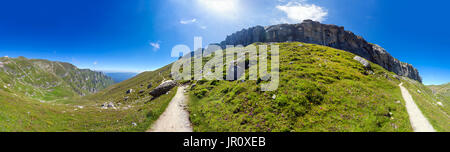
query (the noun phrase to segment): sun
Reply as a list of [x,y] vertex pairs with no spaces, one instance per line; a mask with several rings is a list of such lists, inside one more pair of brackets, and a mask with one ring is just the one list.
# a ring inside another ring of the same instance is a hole
[[219,15],[226,16],[232,15],[236,15],[236,14],[238,10],[238,0],[197,0],[197,1],[201,8],[208,10],[208,12],[215,13]]

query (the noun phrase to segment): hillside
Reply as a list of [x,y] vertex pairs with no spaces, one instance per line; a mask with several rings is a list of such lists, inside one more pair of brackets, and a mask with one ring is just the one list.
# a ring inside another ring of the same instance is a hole
[[[450,131],[448,102],[444,102],[434,96],[432,91],[419,82],[405,77],[400,77],[376,64],[370,62],[370,69],[354,59],[355,54],[325,46],[296,42],[278,43],[280,47],[280,83],[277,91],[261,92],[260,84],[267,83],[261,80],[217,81],[202,80],[198,81],[179,81],[180,84],[190,84],[188,93],[190,101],[188,107],[194,131],[234,131],[287,132],[320,131],[401,131],[412,131],[398,83],[403,82],[424,114],[438,131]],[[171,64],[154,71],[144,72],[132,78],[110,86],[93,94],[82,96],[77,95],[74,90],[70,95],[60,94],[54,98],[64,98],[63,102],[41,102],[39,96],[29,96],[15,92],[11,89],[0,89],[0,131],[145,131],[153,124],[164,111],[175,94],[176,87],[159,97],[155,98],[148,93],[154,89],[165,80],[172,79],[170,75]],[[49,79],[39,79],[35,77],[18,79],[17,84],[23,84],[36,88],[35,84],[40,84],[30,80],[41,80],[43,84],[52,83],[51,79],[60,80],[58,84],[66,84],[65,80],[50,72],[41,73]],[[34,74],[42,70],[42,60],[31,60],[28,66],[17,66],[16,69],[36,69]],[[30,61],[21,57],[20,59],[3,59],[3,68],[6,69],[16,62]],[[3,74],[2,81],[10,80],[11,72]],[[29,89],[33,92],[46,91],[43,89]],[[69,90],[72,85],[67,85],[62,89]],[[442,102],[444,106],[438,106],[438,102]],[[205,62],[212,58],[207,57]],[[258,45],[263,43],[256,43],[252,45]]]
[[421,110],[423,114],[427,117],[430,122],[437,131],[450,132],[450,101],[445,99],[440,96],[436,96],[434,91],[427,86],[417,82],[410,79],[404,79],[405,85],[411,94],[414,100]]
[[[20,89],[0,89],[0,131],[116,131],[144,131],[148,129],[153,121],[155,121],[164,110],[175,93],[172,91],[151,101],[152,96],[148,95],[148,91],[156,87],[161,81],[163,76],[168,76],[168,72],[163,72],[160,76],[159,71],[152,71],[143,73],[136,77],[121,83],[113,85],[98,93],[82,97],[70,91],[70,84],[60,88],[72,94],[58,94],[58,96],[51,96],[57,99],[65,99],[59,102],[45,102],[39,99],[38,96],[26,96],[25,93],[13,92]],[[123,98],[127,95],[126,91],[130,88],[141,88],[148,82],[153,82],[155,85],[147,89],[145,94],[137,92],[133,92],[129,94],[130,98],[124,102]],[[18,84],[27,84],[35,92],[41,91],[45,93],[46,89],[41,89],[34,86],[37,83],[31,83],[27,80],[37,80],[35,76],[30,75],[31,79],[27,79],[18,81],[14,79]],[[40,79],[44,84],[51,83],[62,84],[66,85],[64,81],[52,81],[52,79],[59,80],[63,80],[51,73],[47,73],[49,78],[47,79]],[[33,69],[42,70],[29,62],[29,67],[24,69]],[[4,59],[1,63],[10,62],[17,61],[17,59],[8,60]],[[5,73],[2,78],[10,78]],[[44,71],[41,75],[47,76]],[[19,59],[24,62],[29,60]],[[19,66],[22,68],[27,66]]]
[[446,83],[448,84],[436,85],[430,85],[426,87],[428,87],[432,90],[433,94],[434,94],[439,98],[442,100],[444,100],[448,102],[450,102],[450,83]]
[[22,57],[16,58],[2,57],[0,60],[0,85],[4,91],[15,94],[45,101],[50,101],[79,96],[83,96],[89,94],[94,93],[107,87],[113,84],[112,79],[101,73],[92,71],[87,69],[79,69],[72,64],[61,62],[54,62],[46,60],[30,59]]
[[279,87],[276,91],[262,92],[259,84],[264,82],[247,80],[243,81],[193,81],[194,86],[190,92],[191,98],[189,109],[191,113],[190,117],[195,131],[274,131],[279,132],[296,131],[412,131],[398,84],[401,82],[396,75],[375,64],[371,63],[371,68],[367,69],[360,63],[353,59],[355,55],[348,52],[318,45],[294,42],[290,43],[278,43],[280,47],[280,82]]

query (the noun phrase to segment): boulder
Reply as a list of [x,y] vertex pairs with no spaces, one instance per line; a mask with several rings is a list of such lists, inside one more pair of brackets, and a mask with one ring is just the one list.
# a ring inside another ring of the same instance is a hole
[[126,94],[129,94],[133,92],[133,89],[130,89],[126,91]]
[[177,85],[175,81],[171,80],[166,80],[168,81],[165,81],[158,86],[149,93],[151,95],[154,97],[157,97],[166,93],[171,90],[171,89]]
[[150,89],[152,87],[152,83],[150,83],[147,87],[147,89]]
[[369,62],[365,59],[359,56],[355,56],[353,59],[359,62],[366,68],[370,68],[371,66]]
[[101,105],[102,109],[108,109],[109,108],[116,109],[115,105],[111,102],[106,102]]

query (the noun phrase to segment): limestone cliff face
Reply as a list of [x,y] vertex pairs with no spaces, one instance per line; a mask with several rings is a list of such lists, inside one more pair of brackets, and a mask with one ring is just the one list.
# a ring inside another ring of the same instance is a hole
[[323,24],[310,20],[306,20],[299,24],[282,24],[264,27],[260,26],[256,26],[236,32],[229,36],[219,44],[223,47],[227,45],[242,45],[246,46],[255,42],[285,42],[294,41],[317,44],[331,47],[347,51],[358,55],[370,61],[380,65],[386,69],[399,75],[411,78],[420,82],[422,81],[417,69],[416,69],[411,65],[400,61],[391,56],[385,49],[377,45],[369,43],[361,37],[349,31],[345,31],[344,27],[340,26]]

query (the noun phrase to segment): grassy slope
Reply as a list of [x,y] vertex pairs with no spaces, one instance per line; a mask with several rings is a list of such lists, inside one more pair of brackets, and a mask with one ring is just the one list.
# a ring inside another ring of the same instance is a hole
[[[278,90],[270,92],[261,92],[257,81],[202,81],[192,82],[198,84],[190,92],[191,99],[189,104],[190,116],[195,131],[274,131],[278,132],[295,131],[412,131],[398,84],[401,82],[391,76],[395,75],[376,64],[372,64],[374,75],[368,75],[366,69],[358,62],[352,59],[355,55],[347,52],[327,47],[301,43],[280,43],[280,84]],[[272,95],[276,95],[276,99],[272,99]],[[401,101],[400,105],[394,101]],[[303,47],[298,45],[303,44]]]
[[[409,80],[411,79],[407,79],[403,81],[405,82],[406,87],[412,96],[416,104],[418,105],[422,112],[427,118],[436,130],[439,131],[450,132],[450,100],[446,100],[438,96],[434,95],[432,90],[426,86],[422,84],[415,81]],[[442,102],[443,106],[438,105],[437,102]]]
[[[133,103],[131,108],[127,109],[120,108],[119,110],[107,109],[101,109],[96,105],[80,104],[84,106],[82,109],[73,104],[61,104],[41,103],[35,100],[11,95],[0,90],[0,131],[78,131],[143,131],[147,130],[152,122],[155,121],[164,110],[171,98],[174,96],[175,92],[163,96],[151,102],[147,103],[142,102],[134,104]],[[135,126],[132,124],[134,123],[138,124]]]
[[[190,104],[191,118],[195,131],[412,131],[398,86],[399,81],[393,78],[393,74],[372,63],[374,75],[367,75],[367,71],[357,62],[352,59],[354,55],[347,52],[317,45],[303,44],[300,48],[297,43],[281,43],[281,83],[279,89],[273,92],[260,92],[258,81],[197,81],[197,86],[190,93],[191,100]],[[131,79],[109,87],[95,94],[81,98],[76,96],[76,92],[63,92],[68,88],[53,89],[53,99],[58,99],[64,96],[69,98],[58,102],[42,103],[35,99],[23,95],[27,90],[29,94],[46,91],[37,90],[31,85],[22,85],[21,89],[8,87],[12,79],[7,75],[0,75],[4,88],[0,90],[0,131],[146,131],[164,110],[175,93],[175,90],[151,101],[148,92],[159,84],[164,78],[169,80],[170,64],[155,71],[142,73]],[[424,85],[413,81],[403,81],[417,103],[436,129],[440,131],[449,131],[448,107],[439,107],[429,101],[438,101]],[[38,71],[45,77],[21,77],[17,84],[32,84],[34,80],[41,84],[57,78]],[[107,109],[100,109],[100,103],[112,101],[119,106],[119,110]],[[136,91],[130,94],[124,93],[130,88]],[[146,89],[149,83],[153,84],[152,88]],[[276,99],[272,99],[272,94],[276,94]],[[418,95],[417,88],[423,91]],[[402,101],[399,105],[393,101]],[[389,111],[394,115],[389,117]],[[140,94],[142,89],[145,93]],[[448,101],[443,104],[449,105]],[[132,125],[133,121],[137,126]],[[82,104],[82,109],[78,108]]]
[[57,62],[53,62],[46,60],[27,59],[22,57],[16,58],[10,58],[2,57],[0,60],[2,67],[0,67],[0,86],[4,91],[45,101],[53,101],[89,94],[105,88],[114,83],[111,79],[100,73],[87,70],[79,69],[69,63]]
[[[22,86],[8,82],[13,82],[13,78],[8,75],[0,75],[6,88],[0,90],[0,131],[144,131],[148,129],[153,121],[155,121],[165,109],[171,99],[175,95],[175,91],[171,91],[169,94],[160,96],[154,100],[150,101],[151,97],[148,92],[159,84],[164,77],[168,79],[170,71],[166,70],[171,66],[166,66],[156,71],[150,72],[145,72],[131,79],[115,85],[111,86],[97,94],[81,97],[77,95],[76,91],[69,91],[70,95],[66,93],[72,86],[66,84],[61,78],[47,72],[37,71],[41,74],[50,74],[45,77],[38,77],[37,74],[31,74],[31,78],[24,77],[18,81],[16,79],[17,84],[27,84]],[[29,88],[30,92],[39,92],[48,93],[55,97],[50,99],[64,99],[56,101],[43,103],[38,101],[47,96],[28,96],[23,92],[25,87]],[[45,87],[36,87],[35,81],[40,80],[44,85],[47,82],[65,84],[63,89],[40,89]],[[111,109],[101,109],[100,105],[105,102],[113,102],[118,108],[117,110]],[[137,90],[145,90],[145,93],[140,94],[136,91],[130,94],[124,93],[130,88]],[[153,81],[153,87],[147,90],[147,84]],[[14,84],[15,87],[9,87],[5,84]],[[59,69],[60,71],[55,73],[65,73],[63,69]],[[129,96],[128,100],[124,100],[124,96]],[[17,73],[13,75],[25,75],[22,73]],[[30,69],[35,67],[30,63]],[[132,125],[136,122],[136,126]],[[83,105],[83,108],[78,107]],[[34,68],[39,70],[41,68]]]
[[444,100],[448,102],[450,102],[450,83],[446,83],[448,84],[438,85],[430,85],[426,87],[428,87],[432,90],[435,95],[442,100]]

